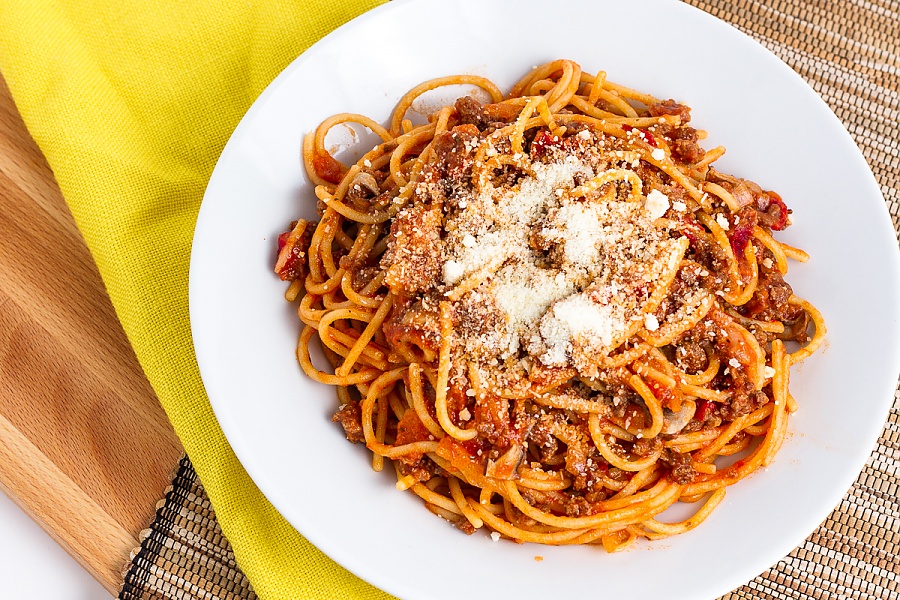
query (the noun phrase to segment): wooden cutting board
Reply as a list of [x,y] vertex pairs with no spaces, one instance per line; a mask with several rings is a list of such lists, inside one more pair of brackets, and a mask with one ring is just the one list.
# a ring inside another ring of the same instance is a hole
[[23,124],[4,81],[0,77],[0,488],[28,513],[109,591],[117,595],[130,550],[138,546],[138,533],[150,524],[182,450],[121,328],[92,259],[66,205],[48,165]]

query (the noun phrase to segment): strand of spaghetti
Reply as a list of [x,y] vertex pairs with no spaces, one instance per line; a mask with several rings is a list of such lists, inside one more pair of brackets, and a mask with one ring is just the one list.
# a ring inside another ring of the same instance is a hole
[[474,85],[488,92],[494,102],[500,102],[503,98],[503,94],[493,82],[485,78],[473,75],[453,75],[429,80],[414,87],[400,99],[392,114],[389,131],[393,137],[398,137],[401,133],[401,124],[407,112],[417,98],[427,92],[444,86],[465,84]]
[[300,294],[305,291],[303,287],[303,283],[301,279],[297,279],[292,281],[286,290],[284,296],[286,301],[290,303],[295,301]]
[[467,498],[464,495],[460,487],[459,480],[454,477],[448,478],[448,485],[451,496],[459,509],[463,515],[475,529],[480,529],[484,524],[484,522],[477,513],[470,505]]
[[753,227],[753,236],[771,252],[775,258],[778,271],[782,275],[786,275],[788,271],[788,266],[787,257],[781,244],[776,241],[771,235],[758,225]]
[[704,153],[703,157],[696,163],[692,164],[692,169],[694,172],[705,173],[708,168],[711,164],[720,158],[726,153],[726,149],[722,146],[718,146]]
[[319,320],[328,310],[314,308],[313,304],[317,303],[320,299],[318,295],[307,292],[301,299],[298,305],[298,316],[303,323],[317,330]]
[[409,183],[409,179],[401,173],[401,160],[417,145],[429,140],[434,136],[436,129],[436,124],[432,124],[432,126],[424,129],[414,134],[405,134],[398,142],[397,148],[393,151],[390,161],[390,168],[391,178],[399,187],[403,187]]
[[362,399],[360,407],[362,412],[361,418],[364,435],[367,446],[374,445],[383,445],[376,439],[374,429],[372,425],[372,418],[374,414],[375,404],[379,397],[387,395],[393,388],[397,381],[402,380],[403,374],[407,369],[404,367],[399,367],[382,373],[374,380],[370,382],[367,388],[365,397]]
[[753,327],[763,332],[779,334],[784,332],[784,324],[779,321],[762,321],[750,318],[742,315],[732,308],[726,308],[725,312],[732,318],[746,328]]
[[391,143],[380,144],[362,156],[356,163],[359,167],[364,167],[370,171],[377,171],[382,169],[389,164],[390,158],[390,153],[385,149],[394,147],[397,145],[392,138]]
[[[384,446],[385,438],[387,431],[387,425],[389,414],[387,397],[393,392],[393,388],[388,388],[388,392],[379,394],[375,400],[378,408],[375,418],[375,440],[380,446]],[[377,472],[383,471],[384,457],[377,452],[373,452],[372,457],[372,469]]]
[[664,443],[666,447],[676,447],[684,445],[698,443],[705,444],[719,437],[725,426],[718,426],[710,429],[706,429],[686,434],[679,434]]
[[537,109],[540,115],[547,124],[551,134],[552,135],[560,137],[565,134],[566,128],[558,126],[555,120],[554,115],[549,106],[545,97],[541,97],[541,101],[537,104]]
[[808,253],[800,249],[781,242],[777,242],[780,246],[787,257],[802,263],[807,262],[810,258]]
[[[604,110],[595,106],[596,101],[593,102],[580,96],[576,95],[570,99],[570,105],[589,116],[597,119],[615,122],[621,119],[626,120],[630,125],[633,120],[638,123],[631,126],[637,127],[647,127],[658,123],[658,118],[624,117],[619,114]],[[598,90],[598,97],[603,92]]]
[[[310,242],[308,253],[309,258],[308,262],[309,274],[307,278],[307,292],[311,291],[308,286],[309,283],[319,283],[331,276],[326,276],[323,272],[325,268],[322,259],[322,253],[320,249],[322,245],[322,241],[328,231],[336,227],[336,223],[337,215],[334,210],[326,209],[319,223],[314,232]],[[333,233],[331,233],[329,239],[333,238]],[[313,290],[312,293],[320,293]]]
[[572,529],[601,527],[615,523],[623,523],[633,519],[639,519],[644,516],[655,511],[661,512],[675,501],[681,492],[682,487],[662,479],[650,490],[654,495],[644,502],[638,502],[625,507],[606,511],[600,514],[583,517],[562,517],[543,511],[532,506],[521,496],[514,482],[506,482],[504,487],[505,495],[514,506],[526,516],[541,523],[565,529]]
[[605,79],[604,83],[604,87],[616,93],[620,96],[634,100],[648,106],[659,103],[661,101],[653,96]]
[[[592,81],[589,82],[591,86],[589,95],[587,100],[590,105],[595,105],[604,86],[607,74],[604,70],[600,70],[594,77]],[[586,80],[589,74],[582,72],[582,79]]]
[[554,472],[550,473],[541,470],[533,469],[523,463],[518,472],[520,478],[518,481],[519,486],[537,490],[546,491],[561,490],[565,489],[571,485],[571,480],[561,473]]
[[664,375],[667,387],[673,387],[676,383],[681,371],[675,368],[662,351],[658,347],[653,347],[644,358],[640,362],[648,367],[657,371],[661,376]]
[[436,136],[448,130],[448,123],[451,116],[454,112],[453,108],[449,106],[445,106],[439,111],[438,116],[435,121],[435,130],[434,135]]
[[632,363],[649,351],[653,347],[649,344],[641,341],[636,344],[631,348],[623,351],[618,354],[599,357],[596,362],[597,366],[601,369],[611,369],[625,366]]
[[[660,540],[670,536],[663,534],[658,534],[654,532],[650,531],[638,524],[635,525],[629,525],[628,529],[633,532],[636,536],[643,537],[651,541]],[[683,498],[679,498],[680,501],[683,501]]]
[[772,380],[772,390],[774,401],[774,406],[769,428],[772,440],[768,446],[762,462],[762,466],[768,466],[774,458],[782,443],[786,433],[787,419],[787,390],[790,374],[790,362],[785,352],[784,343],[777,339],[772,341],[772,362],[775,373]]
[[794,397],[788,392],[786,396],[786,401],[787,399],[786,406],[787,412],[792,414],[798,410],[799,406],[796,401]]
[[373,319],[375,312],[370,309],[359,307],[343,308],[330,310],[319,319],[318,328],[321,336],[323,329],[329,327],[331,324],[340,319],[346,319],[368,323]]
[[680,454],[688,454],[697,450],[704,448],[707,444],[707,442],[698,442],[692,443],[668,446],[666,447],[671,447],[672,450],[677,452]]
[[563,543],[585,533],[587,529],[564,530],[547,533],[530,531],[522,529],[495,515],[478,502],[470,498],[467,503],[479,518],[491,529],[507,537],[518,541],[554,545]]
[[771,411],[772,407],[767,404],[765,406],[754,411],[746,415],[741,416],[731,422],[712,443],[694,455],[695,460],[702,462],[718,453],[738,432],[742,430],[748,425],[754,424],[766,417]]
[[559,82],[549,79],[534,82],[528,90],[528,96],[534,96],[545,95],[550,90],[557,86]]
[[355,240],[351,238],[340,228],[335,231],[334,241],[338,243],[344,250],[349,250],[352,246]]
[[682,237],[675,241],[669,251],[667,262],[663,271],[656,276],[651,295],[645,303],[642,309],[645,314],[653,313],[660,306],[678,273],[683,257],[689,246],[689,239]]
[[[326,274],[331,281],[339,282],[339,278],[336,274],[340,269],[335,263],[333,249],[333,245],[337,229],[341,229],[342,221],[342,216],[336,211],[327,211],[323,218],[323,234],[316,248],[316,251]],[[336,289],[338,285],[334,285],[331,289]]]
[[346,123],[357,123],[367,128],[377,135],[385,142],[390,141],[394,136],[389,133],[386,129],[372,119],[363,115],[351,113],[339,113],[323,121],[315,131],[314,145],[316,152],[325,153],[329,154],[325,147],[325,139],[329,131],[335,126]]
[[692,460],[691,467],[696,471],[700,473],[709,474],[715,474],[717,470],[715,463],[709,463],[697,462]]
[[448,414],[447,397],[449,374],[451,363],[451,340],[453,333],[450,302],[441,301],[439,306],[440,320],[440,331],[441,337],[438,364],[438,376],[435,388],[436,395],[435,400],[435,411],[437,419],[444,431],[449,435],[458,440],[469,440],[477,436],[477,431],[473,429],[465,430],[458,427],[452,422]]
[[745,435],[743,431],[737,434],[733,440],[721,448],[718,453],[719,456],[730,456],[742,451],[747,448],[752,439],[751,435]]
[[702,191],[707,192],[717,197],[722,200],[732,213],[737,213],[741,211],[741,206],[735,198],[732,193],[717,183],[707,181],[702,183],[699,187]]
[[309,341],[316,332],[314,328],[306,325],[301,333],[296,350],[297,359],[303,371],[313,380],[327,385],[352,385],[375,380],[381,372],[377,369],[363,367],[364,368],[345,377],[339,377],[319,370],[312,364],[308,347]]
[[338,200],[327,196],[323,200],[328,207],[346,218],[359,223],[370,224],[375,224],[382,223],[393,217],[396,213],[398,209],[393,205],[388,209],[370,214],[365,213],[349,206]]
[[641,376],[635,374],[628,379],[628,383],[631,388],[641,396],[647,408],[651,418],[651,427],[639,428],[635,435],[646,438],[655,438],[661,431],[663,424],[663,414],[662,407],[659,401],[643,380]]
[[637,118],[639,115],[629,103],[623,98],[613,91],[606,89],[601,89],[599,93],[599,97],[613,108],[618,109],[623,116],[631,118]]
[[417,483],[410,488],[411,491],[427,502],[440,507],[449,512],[459,516],[464,516],[456,502],[449,498],[432,490],[421,483]]
[[338,298],[339,286],[335,286],[335,289],[322,294],[320,298],[325,309],[329,311],[333,310],[350,309],[355,309],[360,308],[351,302],[342,298]]
[[395,486],[398,491],[405,491],[411,488],[416,482],[415,478],[412,475],[400,476],[399,471],[398,462],[394,461],[394,465],[397,470],[398,475],[398,479]]
[[732,304],[736,306],[740,306],[747,303],[752,297],[756,290],[758,283],[758,266],[756,256],[755,248],[753,244],[747,243],[744,249],[744,260],[751,270],[750,279],[746,285],[744,285],[740,293]]
[[799,306],[810,316],[815,330],[813,337],[804,347],[797,351],[788,355],[787,360],[788,366],[798,363],[813,354],[822,344],[827,332],[821,312],[807,301],[794,295],[789,298],[789,303]]
[[[358,339],[358,333],[356,337],[352,333],[343,331],[335,327],[327,328],[326,326],[324,335],[334,341],[340,348],[342,352],[338,352],[332,344],[328,342],[327,346],[342,357],[346,357]],[[387,350],[378,346],[373,343],[369,343],[363,349],[361,355],[361,362],[370,366],[380,369],[385,370],[389,369],[386,358],[387,354]],[[321,336],[322,329],[317,329]]]
[[721,502],[725,498],[726,490],[724,487],[714,491],[709,498],[703,505],[694,515],[687,519],[677,523],[663,523],[653,519],[642,522],[643,526],[652,531],[664,534],[668,536],[677,535],[689,531],[697,526],[704,521]]
[[557,84],[547,95],[546,102],[549,108],[549,112],[555,113],[566,106],[572,97],[577,93],[581,77],[581,67],[576,63],[571,61],[567,61],[563,66],[563,73]]
[[571,189],[567,194],[571,197],[576,197],[585,196],[590,193],[609,183],[616,181],[623,181],[629,183],[631,187],[629,196],[632,201],[638,202],[642,202],[642,195],[643,183],[640,178],[634,171],[623,169],[609,169],[594,177],[584,184]]
[[663,446],[659,445],[655,451],[646,456],[636,460],[627,460],[619,456],[610,446],[606,440],[606,434],[600,430],[600,418],[595,414],[591,414],[589,418],[589,431],[594,444],[602,456],[612,465],[622,470],[635,472],[640,471],[656,463],[662,452]]
[[771,417],[754,425],[749,425],[742,430],[749,435],[756,437],[763,435],[767,432],[769,427],[771,423]]
[[660,479],[661,471],[654,465],[646,468],[634,474],[624,487],[619,490],[613,497],[600,503],[603,510],[607,510],[627,506],[641,501],[641,494],[647,493],[649,496],[649,489],[642,492],[639,491],[647,486],[657,483]]
[[[527,124],[540,103],[545,102],[542,96],[533,96],[528,101],[520,113],[515,122],[510,140],[513,155],[524,154],[523,139]],[[543,124],[543,117],[540,117],[541,124]]]
[[696,397],[705,400],[709,400],[721,403],[728,402],[732,395],[731,391],[725,390],[716,390],[702,387],[686,383],[680,383],[678,387],[680,391],[687,395]]
[[[349,251],[347,260],[352,264],[360,264],[365,262],[382,230],[379,225],[362,225]],[[341,277],[341,289],[347,299],[355,304],[371,308],[377,308],[384,299],[380,297],[374,297],[358,293],[353,288],[353,275],[352,271],[346,271]]]
[[602,487],[610,490],[617,491],[624,489],[628,482],[623,480],[616,480],[612,479],[605,473],[601,471],[593,476],[602,484]]
[[[599,540],[607,552],[614,552],[621,547],[623,543],[627,546],[629,542],[617,542],[612,544],[602,544],[604,536],[609,540],[611,536],[616,536],[623,530],[627,532],[628,528],[634,526],[641,521],[640,519],[623,522],[615,522],[603,527],[594,528],[578,537],[566,542],[565,545],[574,545],[595,544]],[[661,511],[655,511],[655,514]]]
[[608,434],[614,437],[618,440],[633,442],[637,439],[636,437],[625,429],[607,420],[599,420],[598,429],[601,433]]
[[421,380],[422,372],[421,366],[414,362],[409,365],[409,388],[412,406],[418,417],[429,433],[439,440],[445,436],[444,431],[436,421],[432,417],[426,408],[423,388]]
[[710,232],[715,240],[722,249],[726,258],[727,266],[728,284],[723,291],[723,298],[729,303],[733,305],[738,306],[735,302],[740,296],[740,291],[742,287],[742,283],[737,261],[732,248],[730,241],[719,223],[708,214],[702,213],[694,213],[697,218]]
[[348,271],[343,274],[341,281],[341,290],[346,298],[355,305],[362,306],[368,308],[376,308],[382,304],[384,298],[381,296],[368,296],[360,293],[353,289],[353,274]]
[[381,327],[389,312],[393,304],[393,298],[392,294],[388,293],[362,333],[347,355],[344,363],[336,370],[335,374],[339,376],[344,376],[348,374],[363,351],[365,347],[372,338],[376,330]]
[[701,386],[710,382],[718,373],[721,364],[717,356],[713,355],[707,357],[707,367],[699,373],[693,374],[689,374],[682,371],[679,374],[679,379],[686,384],[696,386]]
[[392,412],[397,420],[402,419],[408,409],[406,402],[401,397],[395,388],[388,396],[389,404]]
[[[718,470],[715,475],[703,481],[689,484],[683,489],[683,496],[688,497],[700,495],[733,484],[756,470],[761,464],[768,448],[773,438],[773,428],[769,427],[766,436],[761,444],[748,457],[741,459],[724,469]],[[765,416],[771,415],[772,403],[768,403],[759,410],[767,410]]]
[[306,173],[315,186],[324,186],[333,189],[334,185],[332,182],[326,180],[319,175],[315,167],[315,132],[310,132],[304,135],[301,153]]
[[533,68],[532,70],[516,83],[512,87],[507,96],[510,98],[516,98],[524,95],[526,90],[535,82],[544,79],[550,78],[554,73],[561,72],[568,61],[563,59],[559,59]]

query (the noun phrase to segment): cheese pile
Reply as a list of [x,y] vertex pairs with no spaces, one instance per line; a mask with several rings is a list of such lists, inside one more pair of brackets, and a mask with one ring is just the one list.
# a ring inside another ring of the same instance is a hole
[[485,185],[457,191],[457,207],[447,215],[442,251],[442,281],[451,290],[474,277],[481,285],[457,298],[458,313],[470,322],[461,324],[466,335],[455,341],[468,356],[489,364],[507,363],[526,353],[549,367],[573,366],[586,376],[596,376],[596,359],[616,349],[641,326],[656,330],[655,316],[644,314],[644,306],[661,279],[678,267],[683,249],[657,220],[670,208],[666,195],[654,189],[637,201],[621,198],[630,196],[629,183],[617,183],[626,193],[575,195],[571,190],[599,175],[590,165],[571,154],[555,161],[519,163],[525,174],[513,185]]

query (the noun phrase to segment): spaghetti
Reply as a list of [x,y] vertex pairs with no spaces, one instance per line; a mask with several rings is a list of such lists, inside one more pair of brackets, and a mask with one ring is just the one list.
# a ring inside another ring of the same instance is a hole
[[[296,352],[301,368],[314,380],[336,386],[340,407],[335,415],[350,442],[366,443],[378,471],[389,458],[397,474],[397,487],[420,495],[428,508],[470,534],[481,527],[514,540],[551,544],[598,544],[613,552],[642,537],[653,540],[690,530],[705,519],[725,495],[725,488],[771,462],[785,436],[788,417],[798,407],[788,388],[790,367],[819,348],[826,331],[819,312],[784,283],[789,258],[805,262],[807,254],[777,241],[771,234],[790,225],[789,211],[778,194],[712,168],[725,149],[701,150],[702,132],[690,127],[690,108],[670,100],[663,101],[582,71],[574,61],[558,60],[533,69],[505,97],[491,81],[475,76],[447,77],[420,84],[400,100],[387,129],[361,115],[343,114],[330,118],[304,140],[302,156],[318,197],[319,222],[297,221],[280,238],[275,272],[290,283],[287,293],[304,325]],[[372,130],[382,141],[351,166],[339,162],[324,147],[330,128],[352,122]],[[412,125],[406,113],[421,94],[454,83],[477,86],[490,100],[464,97],[432,114],[424,125]],[[689,520],[667,524],[655,518],[676,501],[704,502]],[[334,371],[322,371],[311,361],[309,345],[316,338]]]

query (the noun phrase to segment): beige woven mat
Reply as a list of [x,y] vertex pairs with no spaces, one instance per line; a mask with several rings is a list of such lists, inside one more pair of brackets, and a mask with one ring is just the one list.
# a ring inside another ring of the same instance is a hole
[[[829,104],[848,129],[866,157],[882,189],[896,230],[900,235],[900,1],[882,0],[788,0],[771,2],[687,0],[692,4],[730,23],[754,37],[802,75]],[[838,507],[802,545],[757,578],[724,597],[729,600],[816,598],[900,600],[900,393],[899,389],[884,429],[867,464]],[[151,527],[128,568],[120,598],[124,600],[201,598],[250,599],[257,597],[236,564],[228,542],[221,533],[208,500],[188,460],[184,459]]]

